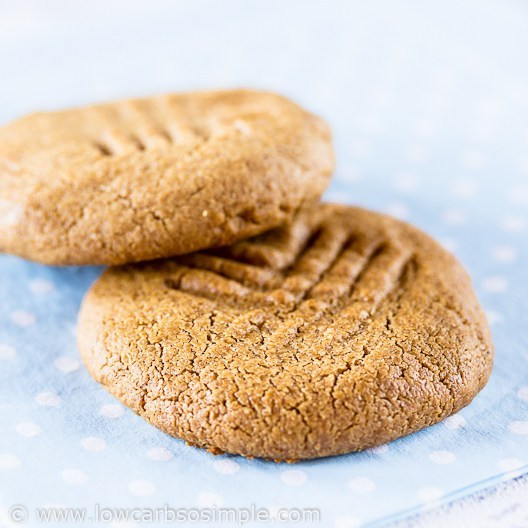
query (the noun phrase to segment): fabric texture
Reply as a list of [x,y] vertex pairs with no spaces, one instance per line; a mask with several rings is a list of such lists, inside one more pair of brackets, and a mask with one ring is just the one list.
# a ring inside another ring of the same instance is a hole
[[81,365],[76,348],[75,325],[80,301],[101,268],[51,268],[10,256],[0,256],[0,525],[14,503],[29,508],[29,526],[36,525],[32,508],[50,504],[92,509],[96,503],[109,507],[206,507],[210,506],[319,508],[322,527],[376,526],[528,470],[528,266],[528,77],[521,63],[528,45],[526,9],[519,2],[451,2],[422,5],[388,2],[296,2],[91,2],[89,8],[65,2],[0,3],[0,68],[0,119],[3,123],[24,113],[120,97],[207,87],[251,86],[277,90],[327,119],[333,129],[339,166],[324,199],[359,205],[395,215],[419,226],[455,253],[468,270],[491,323],[496,349],[495,367],[489,383],[470,406],[436,426],[371,451],[290,465],[225,456],[216,457],[165,435],[122,406],[93,381]]

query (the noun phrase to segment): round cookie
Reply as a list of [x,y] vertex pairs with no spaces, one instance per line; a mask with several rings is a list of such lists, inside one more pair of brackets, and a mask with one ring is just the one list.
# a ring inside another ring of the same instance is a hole
[[125,101],[59,112],[29,115],[0,129],[0,250],[48,264],[119,264],[182,254],[204,248],[223,245],[263,232],[292,218],[303,205],[317,200],[324,190],[332,173],[334,161],[329,129],[323,121],[286,99],[275,94],[245,90],[177,94]]
[[492,367],[493,349],[488,326],[473,292],[469,277],[451,254],[418,229],[389,217],[349,206],[322,204],[298,216],[293,223],[230,247],[157,262],[107,269],[85,298],[80,314],[78,343],[83,360],[91,375],[125,404],[163,431],[214,452],[224,452],[282,460],[304,459],[345,453],[385,443],[436,423],[467,405],[486,383]]

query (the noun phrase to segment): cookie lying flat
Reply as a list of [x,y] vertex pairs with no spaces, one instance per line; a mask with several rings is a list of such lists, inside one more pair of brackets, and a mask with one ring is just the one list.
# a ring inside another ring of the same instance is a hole
[[277,459],[303,459],[344,453],[384,443],[435,423],[467,405],[486,383],[492,366],[492,345],[488,327],[471,287],[470,280],[456,260],[429,237],[413,227],[386,216],[351,207],[321,204],[289,225],[225,249],[146,264],[111,269],[105,272],[87,295],[80,314],[78,345],[89,372],[122,402],[164,431],[208,450]]
[[318,118],[276,94],[239,90],[170,95],[120,102],[60,112],[35,114],[14,122],[0,130],[0,250],[49,264],[118,264],[181,254],[203,248],[222,245],[263,232],[290,219],[303,204],[317,200],[324,190],[333,169],[333,155],[328,127]]

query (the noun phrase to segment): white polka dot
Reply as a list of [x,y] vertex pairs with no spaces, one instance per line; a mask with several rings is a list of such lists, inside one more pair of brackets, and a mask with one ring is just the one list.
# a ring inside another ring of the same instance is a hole
[[470,133],[470,137],[474,142],[482,144],[488,142],[493,136],[493,128],[488,124],[479,124],[475,125]]
[[504,458],[500,460],[499,459],[498,466],[499,468],[504,471],[513,471],[522,467],[525,465],[522,461],[516,458]]
[[448,91],[457,83],[456,77],[452,68],[450,67],[442,67],[437,70],[435,74],[435,83],[438,89],[442,91]]
[[81,440],[82,447],[88,451],[94,452],[98,452],[102,451],[106,449],[107,445],[106,441],[100,437],[90,436],[91,437],[86,437]]
[[392,99],[391,94],[385,87],[381,88],[378,88],[374,89],[373,94],[372,92],[373,100],[380,106],[385,106],[389,104],[391,100]]
[[349,183],[355,183],[361,180],[361,174],[359,170],[355,167],[348,167],[341,171],[339,175],[339,180]]
[[469,151],[464,154],[462,160],[465,168],[471,170],[480,170],[486,165],[483,154],[479,151],[473,150],[474,151]]
[[12,312],[10,316],[11,321],[16,325],[22,327],[28,327],[34,324],[36,320],[35,316],[31,313],[24,310],[17,310]]
[[[519,159],[518,165],[520,170],[523,172],[524,172],[528,173],[528,156],[527,156]],[[528,138],[526,142],[528,145]]]
[[436,501],[440,499],[444,495],[444,491],[440,488],[436,487],[426,487],[418,490],[418,496],[422,502],[427,503]]
[[74,371],[79,369],[81,363],[75,358],[67,356],[60,356],[54,360],[54,366],[60,371],[64,373],[70,373]]
[[173,454],[168,449],[164,448],[152,448],[147,451],[147,457],[155,461],[167,461],[173,458]]
[[501,220],[501,226],[504,230],[508,232],[517,233],[523,231],[525,227],[525,221],[522,217],[513,215],[505,215]]
[[457,249],[458,245],[456,240],[452,238],[448,237],[442,237],[439,241],[444,247],[446,249],[451,252],[453,252]]
[[292,469],[290,470],[286,470],[281,473],[281,479],[286,485],[293,486],[297,486],[301,485],[305,483],[307,479],[307,475],[304,471],[296,469]]
[[366,493],[370,493],[375,490],[376,486],[374,482],[370,479],[365,477],[356,477],[348,481],[348,486],[350,490],[356,493],[364,494]]
[[509,424],[508,428],[511,433],[518,435],[528,435],[528,421],[514,421]]
[[381,455],[385,454],[390,451],[389,450],[389,446],[385,444],[368,449],[368,453],[369,452],[376,455]]
[[429,455],[431,461],[437,464],[448,464],[453,462],[456,458],[452,452],[444,450],[440,450],[434,451]]
[[210,508],[216,506],[221,506],[224,501],[222,496],[216,493],[212,492],[203,492],[198,495],[197,500],[198,505],[205,508]]
[[458,414],[457,414],[450,416],[443,421],[444,425],[449,429],[454,430],[458,429],[463,428],[466,424],[467,423],[464,417]]
[[0,360],[6,360],[13,359],[16,355],[16,349],[13,347],[9,345],[5,344],[0,344]]
[[502,317],[500,313],[496,312],[495,310],[487,309],[486,311],[485,309],[486,316],[489,322],[489,324],[494,325],[499,323],[502,321]]
[[395,202],[390,204],[385,208],[385,212],[390,215],[400,219],[404,219],[408,217],[409,213],[408,207],[404,204],[400,202]]
[[100,414],[105,417],[114,419],[120,417],[124,414],[124,409],[121,405],[115,404],[106,404],[100,407]]
[[335,521],[335,528],[360,528],[362,524],[358,517],[350,516],[340,516]]
[[436,133],[437,129],[436,124],[432,120],[428,119],[424,119],[414,124],[413,129],[413,133],[418,137],[424,139],[428,139],[432,137]]
[[67,468],[61,471],[61,476],[63,480],[69,484],[75,485],[79,485],[85,483],[88,477],[85,472],[79,469],[73,468]]
[[476,102],[475,106],[475,110],[478,115],[483,118],[488,119],[493,119],[498,117],[502,115],[503,111],[503,106],[502,102],[498,99],[493,97],[488,96],[486,97],[482,97]]
[[492,255],[495,260],[502,263],[509,263],[514,262],[517,258],[517,252],[515,248],[510,246],[500,245],[502,246],[496,246],[492,251]]
[[366,158],[370,155],[372,148],[371,143],[366,139],[359,139],[351,143],[350,148],[350,152],[354,158],[360,158],[358,159]]
[[476,182],[467,180],[461,180],[453,183],[452,187],[452,191],[455,196],[462,198],[468,198],[474,196],[476,192],[477,187]]
[[407,147],[404,154],[405,159],[409,162],[413,164],[418,164],[422,163],[426,161],[428,157],[428,151],[423,145],[414,144]]
[[510,200],[515,204],[524,206],[528,205],[528,185],[524,184],[522,185],[518,185],[511,189],[510,193]]
[[154,494],[156,490],[155,486],[150,482],[143,480],[134,480],[128,485],[129,490],[133,495],[138,496],[149,496]]
[[493,293],[500,293],[506,291],[508,287],[508,282],[506,278],[501,276],[491,276],[486,278],[483,282],[483,288],[486,292]]
[[18,434],[24,437],[33,437],[39,435],[41,432],[41,427],[36,424],[32,422],[22,422],[17,424],[15,428]]
[[412,174],[405,172],[398,174],[395,179],[394,184],[395,187],[402,192],[406,193],[410,193],[414,191],[418,188],[419,184],[419,178]]
[[61,398],[55,393],[50,391],[46,391],[41,393],[36,396],[35,400],[38,405],[45,406],[58,406],[61,402]]
[[234,474],[238,472],[240,468],[239,464],[233,460],[229,459],[218,459],[213,462],[213,467],[217,472],[221,474],[228,475]]
[[527,386],[520,388],[517,392],[518,399],[519,398],[523,400],[528,401],[528,386]]
[[13,469],[19,466],[21,462],[20,462],[19,458],[14,455],[2,453],[1,455],[0,453],[0,469]]
[[52,282],[42,279],[35,279],[29,282],[29,287],[30,291],[35,294],[40,295],[49,293],[54,290],[54,286]]
[[444,212],[442,216],[443,220],[446,224],[455,226],[458,225],[462,225],[466,221],[466,217],[464,212],[460,210],[456,209],[449,209]]
[[384,125],[383,120],[381,116],[375,115],[368,115],[361,119],[361,123],[363,130],[371,134],[376,134],[384,130]]

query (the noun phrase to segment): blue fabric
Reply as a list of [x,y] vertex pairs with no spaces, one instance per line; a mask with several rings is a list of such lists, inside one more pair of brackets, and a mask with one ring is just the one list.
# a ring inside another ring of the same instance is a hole
[[523,62],[528,44],[527,14],[519,2],[446,2],[423,5],[390,2],[298,2],[90,2],[90,8],[66,2],[33,2],[0,4],[0,68],[2,72],[0,118],[3,122],[29,111],[136,94],[193,88],[239,85],[266,87],[288,94],[327,118],[333,127],[338,159],[337,173],[325,197],[329,200],[357,204],[397,215],[423,228],[456,253],[468,270],[492,324],[497,358],[490,382],[474,402],[454,418],[377,450],[288,466],[237,457],[216,457],[166,436],[124,408],[91,379],[79,362],[75,339],[76,315],[84,293],[100,272],[99,268],[56,268],[35,264],[10,256],[0,256],[0,526],[14,503],[29,507],[29,525],[36,525],[32,508],[48,504],[92,508],[96,502],[104,506],[238,506],[320,508],[322,526],[371,526],[528,469],[528,284],[527,280],[528,234],[528,78]]

